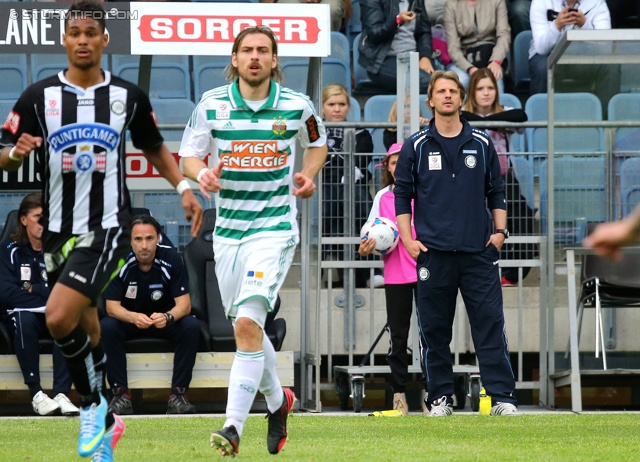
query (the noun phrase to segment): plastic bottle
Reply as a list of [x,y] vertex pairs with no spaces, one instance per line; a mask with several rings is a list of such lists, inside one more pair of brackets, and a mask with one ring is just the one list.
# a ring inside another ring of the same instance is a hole
[[482,387],[479,394],[479,413],[482,415],[490,415],[491,407],[491,397],[487,395],[484,387]]

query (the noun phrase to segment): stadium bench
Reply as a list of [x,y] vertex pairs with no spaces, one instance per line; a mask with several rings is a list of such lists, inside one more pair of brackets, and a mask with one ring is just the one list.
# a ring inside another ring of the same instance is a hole
[[[170,388],[173,365],[173,353],[136,353],[127,355],[128,380],[130,389],[147,389]],[[230,369],[235,355],[235,352],[198,352],[190,388],[223,388],[228,386]],[[24,383],[21,371],[15,355],[0,355],[0,390],[24,390],[28,389]],[[276,353],[276,364],[278,376],[283,386],[294,386],[294,355],[292,351],[281,351]],[[48,354],[40,354],[40,367],[41,383],[44,389],[51,389],[53,380],[52,356]]]

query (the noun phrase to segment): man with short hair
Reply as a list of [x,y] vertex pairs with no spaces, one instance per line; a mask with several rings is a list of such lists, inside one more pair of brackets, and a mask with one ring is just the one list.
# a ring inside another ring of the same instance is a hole
[[[233,322],[237,349],[230,374],[225,427],[211,435],[211,443],[225,455],[236,455],[245,422],[258,390],[265,396],[268,412],[267,448],[271,454],[278,454],[287,440],[287,416],[293,407],[295,396],[291,390],[282,388],[277,376],[275,351],[264,331],[266,315],[273,310],[278,294],[291,264],[299,238],[296,199],[311,197],[316,189],[313,179],[321,169],[327,154],[325,128],[308,98],[281,86],[278,82],[281,78],[277,55],[277,43],[271,30],[264,27],[249,27],[238,34],[233,45],[228,74],[229,85],[205,92],[190,119],[184,133],[180,150],[185,174],[199,182],[201,192],[208,197],[214,192],[217,214],[213,243],[216,274],[226,315]],[[295,146],[298,138],[304,149],[302,171],[295,172]],[[215,166],[209,170],[203,160],[210,152]]]
[[193,218],[192,235],[196,236],[202,221],[202,208],[159,133],[148,96],[135,85],[100,69],[103,50],[109,42],[103,5],[95,0],[78,0],[70,6],[65,18],[63,44],[67,51],[68,68],[27,88],[19,98],[4,124],[0,141],[0,169],[16,171],[32,150],[36,151],[43,181],[43,247],[46,267],[52,287],[45,311],[48,329],[65,356],[72,379],[81,401],[78,452],[81,457],[91,456],[96,460],[112,460],[114,448],[124,429],[123,420],[109,412],[104,392],[104,367],[106,359],[100,340],[100,325],[96,305],[98,296],[123,264],[130,247],[130,199],[125,180],[125,130],[129,129],[133,145],[142,151],[149,162],[180,192],[187,219]]
[[127,378],[125,342],[132,338],[162,338],[170,340],[175,347],[173,372],[167,414],[195,414],[195,408],[184,396],[189,387],[196,358],[200,336],[199,320],[192,316],[187,277],[182,260],[174,247],[159,244],[161,228],[155,219],[148,215],[138,215],[132,220],[131,243],[132,251],[123,267],[105,290],[107,316],[100,321],[105,351],[109,360],[107,364],[107,379],[114,395],[110,405],[111,411],[119,415],[134,413]]
[[[395,171],[395,201],[398,226],[406,249],[417,262],[417,310],[424,354],[423,359],[426,372],[430,417],[451,416],[455,387],[450,347],[457,295],[460,289],[467,312],[483,385],[492,399],[491,415],[516,415],[515,379],[510,362],[505,327],[499,269],[499,251],[508,236],[504,181],[501,175],[499,159],[489,136],[483,131],[474,129],[459,116],[466,91],[454,71],[437,71],[432,75],[428,92],[428,103],[434,115],[428,127],[414,134],[405,141]],[[416,239],[412,235],[412,222],[415,227]]]

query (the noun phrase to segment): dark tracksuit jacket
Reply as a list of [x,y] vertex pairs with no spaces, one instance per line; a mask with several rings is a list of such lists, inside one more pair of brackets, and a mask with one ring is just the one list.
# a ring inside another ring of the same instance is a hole
[[[6,321],[9,325],[14,337],[14,349],[26,384],[35,384],[40,382],[39,367],[39,337],[49,336],[45,321],[44,310],[50,291],[47,281],[43,252],[34,250],[30,245],[20,246],[12,240],[5,240],[0,245],[0,311],[14,313]],[[60,393],[66,394],[70,391],[72,382],[63,356],[59,348],[54,345],[53,350],[54,379],[53,388],[54,396]],[[25,282],[31,283],[31,292],[22,288]]]
[[411,213],[411,199],[415,201],[414,223],[417,239],[429,250],[420,254],[417,261],[418,289],[418,316],[422,339],[425,350],[423,356],[431,402],[444,396],[450,401],[454,391],[454,384],[450,346],[458,289],[460,289],[467,311],[484,387],[495,401],[517,403],[513,394],[515,382],[509,359],[504,320],[498,262],[498,251],[494,245],[486,245],[493,231],[493,221],[490,211],[494,209],[506,209],[504,186],[497,154],[489,137],[483,131],[474,129],[464,119],[462,133],[452,142],[458,146],[457,151],[450,152],[440,143],[433,118],[428,127],[407,139],[401,151],[395,173],[396,214],[401,215]]

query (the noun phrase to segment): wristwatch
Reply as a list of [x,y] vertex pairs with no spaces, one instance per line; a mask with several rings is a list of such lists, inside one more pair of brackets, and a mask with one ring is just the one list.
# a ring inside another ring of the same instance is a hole
[[504,234],[505,240],[509,238],[510,234],[508,229],[496,229],[496,233]]

